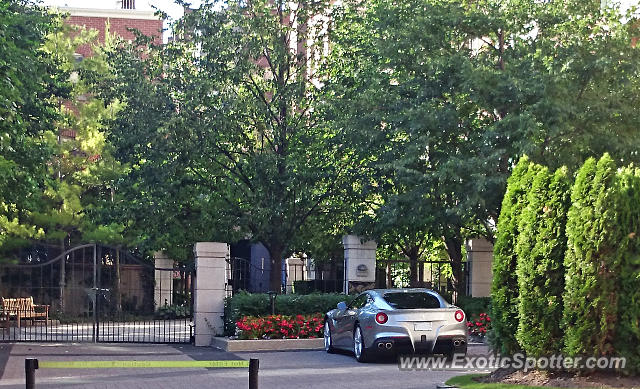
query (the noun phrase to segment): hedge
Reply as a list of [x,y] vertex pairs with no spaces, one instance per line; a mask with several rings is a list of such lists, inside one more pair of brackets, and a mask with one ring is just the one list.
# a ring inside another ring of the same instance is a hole
[[[307,295],[291,294],[278,295],[276,298],[275,313],[281,315],[293,316],[298,315],[309,315],[319,313],[325,313],[335,308],[340,301],[349,301],[354,297],[337,293],[331,294],[311,294]],[[225,300],[225,312],[224,316],[225,330],[225,335],[230,336],[235,335],[236,329],[235,323],[243,317],[249,316],[260,317],[271,315],[271,306],[268,294],[252,294],[244,292],[238,292],[231,297]]]
[[593,357],[610,356],[626,357],[625,374],[640,374],[640,169],[633,167],[619,169],[609,155],[605,154],[600,160],[588,159],[579,170],[569,192],[569,179],[564,168],[551,175],[546,168],[532,164],[524,157],[518,164],[509,180],[498,225],[498,234],[494,252],[494,277],[492,287],[493,342],[499,352],[508,353],[521,350],[534,357],[555,354],[562,351],[569,356]]
[[537,172],[527,197],[527,205],[521,214],[519,220],[519,233],[516,249],[517,258],[516,273],[518,280],[518,326],[516,336],[519,345],[527,355],[537,357],[557,354],[562,350],[563,332],[561,325],[563,311],[562,296],[564,288],[564,257],[566,249],[566,240],[565,229],[569,199],[570,182],[566,168],[558,169],[553,175],[545,167]]
[[482,313],[491,313],[491,297],[480,297],[460,296],[458,300],[456,305],[463,310],[468,318],[478,316]]
[[510,178],[508,179],[506,192],[503,200],[498,222],[496,243],[494,247],[493,270],[493,276],[491,289],[492,303],[492,332],[490,338],[494,348],[504,354],[512,354],[520,349],[515,337],[518,325],[518,313],[517,308],[518,286],[516,274],[516,258],[515,248],[517,241],[519,216],[526,202],[526,195],[531,185],[535,173],[540,167],[530,162],[528,158],[524,155],[515,167]]

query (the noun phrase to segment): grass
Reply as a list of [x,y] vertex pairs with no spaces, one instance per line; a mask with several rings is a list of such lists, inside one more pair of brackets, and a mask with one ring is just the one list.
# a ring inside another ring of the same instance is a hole
[[545,387],[535,386],[517,385],[497,383],[483,383],[475,381],[474,378],[485,376],[484,374],[472,374],[468,375],[458,376],[452,378],[445,383],[448,385],[455,386],[464,389],[522,389],[535,388],[556,389],[560,389],[562,388],[543,386]]

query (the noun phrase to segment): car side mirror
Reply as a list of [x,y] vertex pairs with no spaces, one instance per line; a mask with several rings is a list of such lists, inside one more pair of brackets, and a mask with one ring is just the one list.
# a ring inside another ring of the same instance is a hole
[[341,311],[343,311],[347,309],[347,305],[346,302],[342,301],[344,302],[339,302],[337,305],[337,309]]

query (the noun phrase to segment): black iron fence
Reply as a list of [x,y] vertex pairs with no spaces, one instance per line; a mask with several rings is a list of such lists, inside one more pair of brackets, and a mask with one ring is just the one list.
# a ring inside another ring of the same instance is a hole
[[194,274],[192,269],[185,267],[162,269],[155,268],[152,262],[135,256],[130,252],[118,248],[93,244],[85,244],[65,251],[55,256],[46,253],[24,257],[14,263],[0,265],[0,294],[2,301],[0,308],[0,341],[39,341],[181,343],[190,342],[192,335],[192,291]]

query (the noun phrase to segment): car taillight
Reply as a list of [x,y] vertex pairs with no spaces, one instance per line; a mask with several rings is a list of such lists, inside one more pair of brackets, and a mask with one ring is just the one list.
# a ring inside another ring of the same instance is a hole
[[459,322],[461,322],[463,321],[465,316],[463,311],[461,310],[457,310],[454,315],[455,320]]
[[377,323],[382,324],[386,323],[388,321],[388,317],[385,313],[381,312],[377,313],[375,318]]

